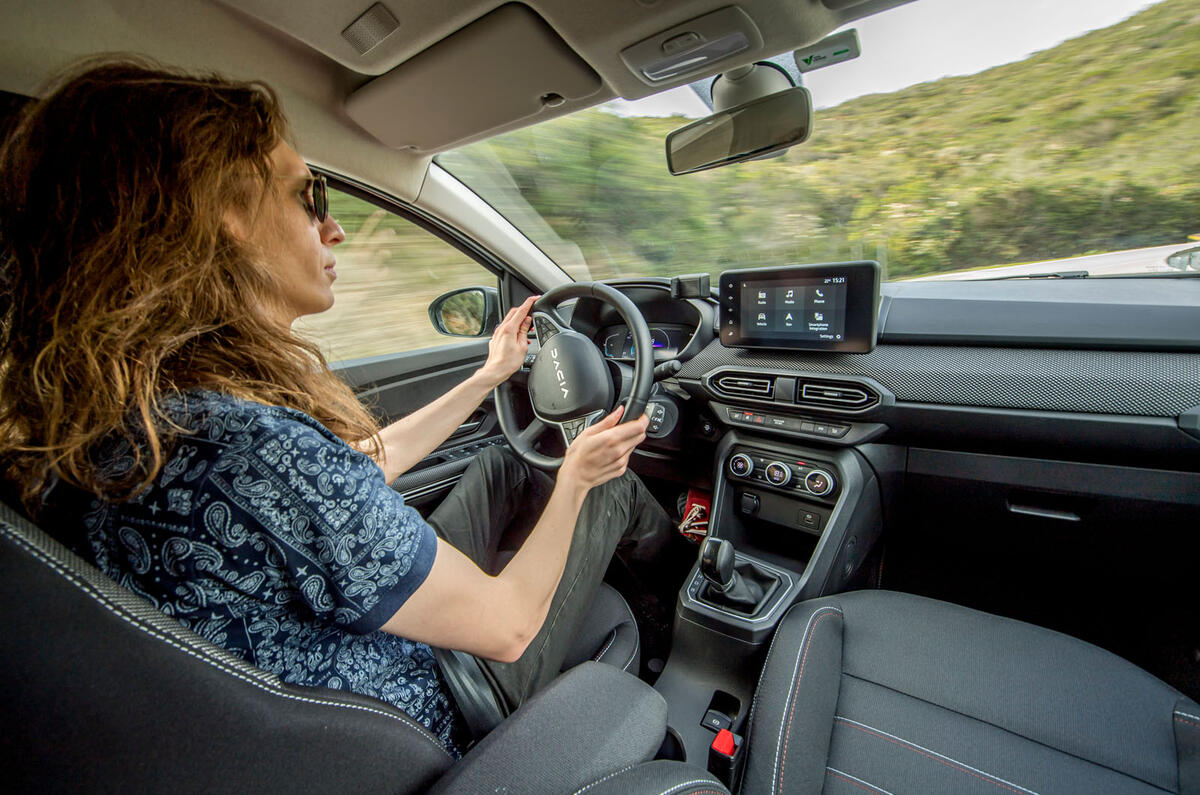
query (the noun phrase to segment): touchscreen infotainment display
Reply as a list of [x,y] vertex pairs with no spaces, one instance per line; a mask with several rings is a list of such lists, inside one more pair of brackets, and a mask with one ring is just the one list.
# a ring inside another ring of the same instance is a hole
[[785,334],[792,338],[816,341],[841,341],[844,337],[844,323],[846,282],[844,277],[827,277],[823,279],[808,279],[792,281],[782,285],[769,281],[746,280],[742,282],[742,317],[749,320],[749,325],[755,333],[764,335]]
[[875,343],[880,274],[878,263],[854,262],[729,271],[721,274],[721,342],[729,347],[759,347],[846,352],[870,352]]

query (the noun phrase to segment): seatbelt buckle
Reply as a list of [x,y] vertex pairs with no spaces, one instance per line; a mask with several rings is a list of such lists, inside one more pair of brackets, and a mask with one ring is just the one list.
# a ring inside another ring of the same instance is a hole
[[722,781],[731,791],[735,791],[742,755],[742,736],[734,733],[728,729],[720,729],[710,746],[708,757],[708,771]]

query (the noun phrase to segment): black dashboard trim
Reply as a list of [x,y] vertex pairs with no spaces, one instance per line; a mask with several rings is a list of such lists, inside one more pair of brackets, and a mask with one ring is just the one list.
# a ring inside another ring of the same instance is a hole
[[727,348],[715,341],[683,364],[677,377],[701,383],[709,373],[726,368],[759,368],[777,372],[869,377],[902,402],[963,406],[1172,418],[1200,405],[1200,353],[946,346],[880,345],[870,354],[825,354],[779,351],[766,352]]

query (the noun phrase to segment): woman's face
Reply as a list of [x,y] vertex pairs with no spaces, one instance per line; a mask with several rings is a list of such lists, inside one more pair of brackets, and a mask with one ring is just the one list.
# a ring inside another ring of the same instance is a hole
[[285,142],[280,142],[271,154],[272,177],[261,207],[249,229],[248,239],[258,249],[263,264],[282,286],[276,307],[271,308],[281,321],[289,325],[300,316],[322,312],[330,308],[334,301],[332,285],[336,277],[333,247],[345,240],[345,233],[331,214],[319,223],[307,207],[312,205],[311,174],[302,158]]

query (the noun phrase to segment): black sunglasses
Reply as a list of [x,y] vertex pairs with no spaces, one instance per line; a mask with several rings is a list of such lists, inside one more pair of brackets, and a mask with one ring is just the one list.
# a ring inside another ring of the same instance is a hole
[[324,174],[318,174],[307,181],[305,189],[306,194],[311,187],[312,199],[311,203],[306,201],[306,209],[315,219],[317,223],[322,223],[326,220],[328,213],[328,196],[326,178]]

